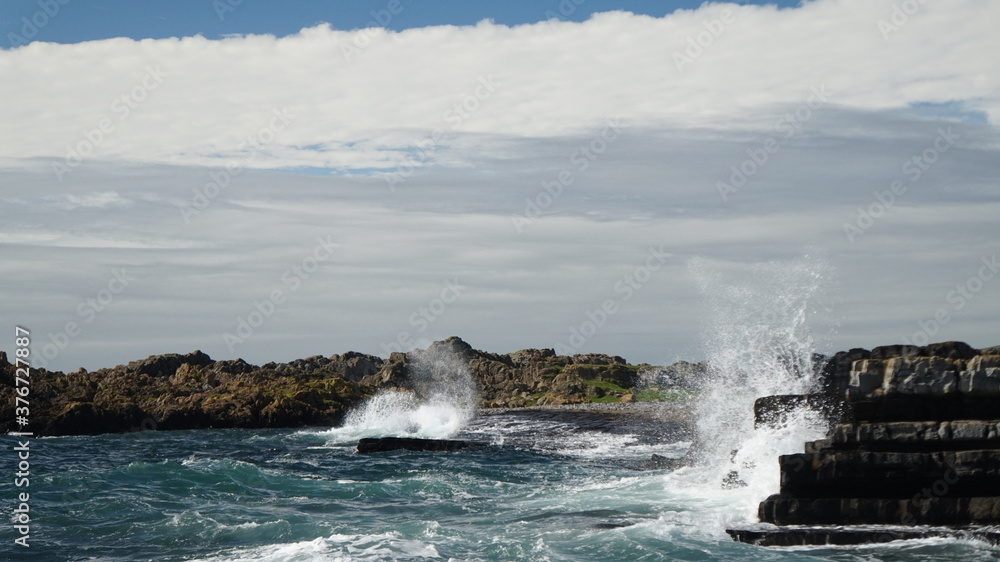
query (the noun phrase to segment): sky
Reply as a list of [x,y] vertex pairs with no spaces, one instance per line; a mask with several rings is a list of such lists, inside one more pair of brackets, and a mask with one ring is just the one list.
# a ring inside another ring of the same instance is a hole
[[598,2],[291,2],[289,6],[250,0],[155,2],[36,0],[0,4],[0,119],[7,133],[0,138],[0,313],[12,336],[0,348],[14,351],[14,325],[31,330],[34,365],[68,371],[112,366],[155,354],[203,350],[215,359],[243,358],[254,364],[353,351],[386,356],[456,334],[478,348],[499,353],[552,346],[562,353],[605,352],[652,365],[706,358],[719,346],[741,346],[761,332],[802,341],[822,352],[907,342],[962,340],[980,348],[1000,344],[1000,265],[997,261],[1000,208],[1000,38],[990,27],[1000,19],[1000,4],[984,1],[816,0],[800,3]]

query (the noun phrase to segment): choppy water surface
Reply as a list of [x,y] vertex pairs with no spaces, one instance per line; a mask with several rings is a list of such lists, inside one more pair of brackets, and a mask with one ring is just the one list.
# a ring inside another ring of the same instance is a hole
[[[629,424],[596,415],[509,414],[478,416],[458,436],[486,443],[481,448],[449,453],[396,452],[362,457],[354,452],[357,428],[330,430],[220,430],[140,433],[36,440],[32,451],[40,474],[32,483],[34,525],[30,553],[6,549],[11,560],[325,560],[382,559],[535,560],[701,560],[724,559],[773,560],[902,560],[991,559],[998,552],[979,543],[952,541],[914,541],[863,548],[767,549],[733,543],[724,532],[725,527],[752,520],[758,499],[754,487],[722,490],[715,470],[689,467],[678,470],[636,470],[652,453],[678,458],[691,442],[669,437],[677,427],[649,422]],[[5,498],[13,493],[12,484],[2,484]]]

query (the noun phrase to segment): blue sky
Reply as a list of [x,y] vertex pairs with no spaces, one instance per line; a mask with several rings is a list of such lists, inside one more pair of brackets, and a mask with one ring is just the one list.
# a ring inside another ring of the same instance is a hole
[[561,22],[542,21],[560,2],[405,2],[384,30],[364,28],[389,2],[244,2],[219,20],[212,2],[0,2],[5,41],[34,19],[36,43],[0,52],[0,192],[0,317],[36,331],[38,366],[100,368],[155,354],[201,349],[216,359],[243,358],[256,364],[352,350],[384,356],[457,334],[479,349],[505,353],[529,347],[618,354],[631,361],[661,364],[793,338],[820,351],[955,338],[981,347],[1000,344],[1000,277],[996,228],[1000,207],[1000,68],[999,2],[902,3],[897,0],[816,0],[796,6],[584,1]]
[[[398,30],[435,25],[472,25],[486,18],[507,26],[548,20],[552,14],[567,21],[583,21],[596,12],[620,10],[660,17],[679,9],[692,9],[702,5],[701,1],[611,1],[607,0],[489,1],[442,0],[431,2],[416,0],[398,0],[397,14],[389,14],[389,0],[344,1],[340,0],[269,2],[258,0],[176,0],[75,0],[64,5],[52,0],[66,17],[38,17],[37,22],[46,22],[30,40],[69,43],[123,37],[138,39],[202,35],[208,38],[218,38],[227,34],[271,34],[282,37],[325,21],[335,29],[348,30],[375,26]],[[44,8],[38,0],[5,0],[0,7],[0,21],[5,47],[10,47],[9,33],[24,37],[25,25],[22,18],[31,19]],[[771,4],[788,7],[799,3],[786,0],[739,3]]]

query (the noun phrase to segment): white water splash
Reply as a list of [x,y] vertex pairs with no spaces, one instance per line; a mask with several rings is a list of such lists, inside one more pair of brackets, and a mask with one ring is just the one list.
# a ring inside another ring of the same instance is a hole
[[447,345],[431,345],[428,349],[410,352],[406,370],[407,377],[413,386],[414,391],[383,390],[348,413],[343,426],[330,430],[331,441],[337,443],[354,442],[361,438],[394,436],[398,437],[449,438],[458,434],[474,416],[477,400],[474,383],[466,365]]
[[[814,356],[817,346],[810,323],[819,320],[817,303],[828,268],[823,262],[807,258],[799,261],[761,264],[739,273],[740,281],[733,281],[736,273],[697,258],[689,268],[709,308],[710,319],[706,342],[710,373],[701,386],[695,406],[697,466],[684,472],[684,479],[697,481],[704,497],[714,497],[727,507],[727,512],[719,512],[723,525],[740,520],[755,520],[759,502],[779,489],[778,455],[803,451],[803,442],[823,438],[827,426],[819,414],[807,409],[791,413],[782,427],[755,429],[753,408],[756,398],[773,395],[806,393],[815,385]],[[734,489],[726,489],[726,478]]]

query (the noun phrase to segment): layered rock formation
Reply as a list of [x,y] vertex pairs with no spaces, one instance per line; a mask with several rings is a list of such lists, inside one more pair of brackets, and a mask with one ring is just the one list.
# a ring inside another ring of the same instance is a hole
[[[461,370],[468,375],[470,395],[484,407],[513,407],[538,405],[628,401],[640,396],[640,371],[652,367],[630,365],[621,357],[598,354],[559,356],[551,349],[528,349],[508,354],[495,354],[476,350],[459,337],[432,344],[428,350],[392,354],[388,359],[353,352],[327,357],[320,356],[255,366],[240,360],[214,361],[202,352],[160,355],[111,368],[67,374],[42,370],[31,370],[31,423],[27,428],[15,425],[13,392],[15,370],[0,351],[0,431],[31,431],[38,435],[68,435],[158,429],[289,427],[338,424],[348,409],[383,388],[423,391],[414,374],[423,370],[433,379],[436,369]],[[428,356],[448,358],[443,365],[426,361]]]
[[757,423],[776,423],[784,406],[807,404],[827,412],[833,423],[826,439],[806,444],[803,453],[780,456],[781,491],[761,502],[759,509],[760,521],[778,526],[770,529],[730,532],[736,539],[767,545],[881,542],[911,535],[913,531],[860,528],[812,529],[816,525],[847,525],[936,526],[941,528],[921,528],[922,536],[962,534],[984,538],[995,536],[977,527],[1000,524],[1000,348],[977,350],[957,341],[923,347],[893,346],[839,353],[826,364],[823,380],[824,394],[802,397],[769,397],[757,401]]

